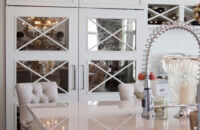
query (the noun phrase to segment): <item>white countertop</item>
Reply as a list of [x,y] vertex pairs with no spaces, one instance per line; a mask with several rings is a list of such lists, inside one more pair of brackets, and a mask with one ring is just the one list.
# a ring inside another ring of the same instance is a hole
[[146,120],[141,117],[142,108],[139,100],[135,98],[135,100],[131,102],[125,101],[110,101],[102,102],[92,101],[85,103],[72,103],[42,104],[28,105],[28,106],[34,115],[36,119],[33,124],[32,130],[89,130],[189,130],[189,119],[180,120],[173,117],[178,111],[178,108],[169,108],[169,116],[168,120]]

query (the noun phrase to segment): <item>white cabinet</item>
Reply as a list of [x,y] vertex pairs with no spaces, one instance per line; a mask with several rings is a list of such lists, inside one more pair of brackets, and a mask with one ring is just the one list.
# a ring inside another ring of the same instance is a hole
[[6,95],[6,99],[7,115],[6,113],[7,121],[7,130],[16,130],[15,126],[16,120],[17,103],[17,97],[15,91],[15,87],[16,83],[29,82],[44,82],[53,81],[57,82],[58,86],[59,96],[58,101],[61,102],[78,101],[78,84],[76,83],[78,78],[78,71],[76,71],[78,66],[78,26],[78,9],[74,8],[66,8],[22,7],[7,7],[6,28]]
[[144,9],[146,0],[80,0],[80,7],[89,7],[104,8],[123,8],[138,9]]
[[199,0],[147,0],[148,3],[161,4],[171,4],[169,5],[173,4],[171,5],[175,4],[179,4],[192,5],[196,3],[199,3]]
[[78,7],[78,0],[6,0],[7,3],[5,4],[10,5],[21,5],[36,6],[56,6],[71,7]]
[[144,36],[145,34],[146,18],[140,16],[146,16],[145,10],[121,9],[108,9],[68,8],[46,7],[23,7],[7,6],[6,22],[6,87],[7,123],[7,130],[16,130],[15,125],[17,118],[16,114],[17,108],[17,97],[15,91],[15,87],[16,83],[29,82],[43,82],[54,81],[58,83],[59,97],[59,102],[65,102],[83,100],[119,100],[118,88],[118,84],[133,83],[136,76],[141,70],[142,58],[142,54],[141,54],[145,40]]
[[145,42],[145,22],[146,22],[144,18],[145,12],[141,10],[118,10],[114,9],[110,10],[102,9],[80,9],[79,18],[79,55],[80,73],[80,77],[79,88],[80,100],[119,100],[118,87],[119,84],[133,83],[136,78],[137,73],[141,72],[142,56],[143,46]]
[[7,1],[7,5],[20,5],[37,6],[52,6],[69,7],[84,7],[101,8],[117,8],[134,9],[144,9],[146,0],[5,0]]

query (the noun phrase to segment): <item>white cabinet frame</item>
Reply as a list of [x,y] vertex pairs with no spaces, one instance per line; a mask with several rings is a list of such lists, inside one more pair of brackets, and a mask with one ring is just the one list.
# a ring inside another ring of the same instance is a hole
[[80,7],[86,7],[101,8],[120,8],[135,9],[144,9],[146,4],[145,5],[146,1],[147,0],[80,0]]
[[148,4],[161,4],[174,5],[178,5],[176,4],[180,5],[179,4],[189,5],[193,5],[199,3],[199,0],[147,0]]
[[5,0],[7,1],[6,4],[9,5],[23,5],[38,6],[56,6],[71,7],[78,7],[78,0]]
[[[111,9],[113,10],[99,9],[80,9],[79,16],[79,69],[79,94],[80,100],[119,100],[119,96],[118,92],[113,92],[105,93],[107,92],[95,93],[91,93],[88,91],[89,83],[88,74],[89,70],[88,66],[88,62],[92,60],[121,60],[136,61],[136,75],[142,71],[142,60],[143,56],[144,45],[146,41],[146,33],[145,29],[147,28],[146,25],[146,14],[144,11],[140,10],[119,10]],[[131,19],[136,20],[136,50],[134,51],[108,51],[110,52],[104,51],[94,52],[88,51],[87,45],[88,43],[88,19],[91,19],[89,18],[121,19]]]
[[[78,14],[78,9],[74,8],[57,8],[35,7],[7,7],[6,30],[6,87],[6,119],[7,125],[6,123],[7,130],[16,130],[16,107],[18,102],[15,90],[16,80],[16,66],[17,62],[22,61],[64,61],[68,62],[69,67],[68,72],[69,70],[68,76],[69,76],[68,80],[69,82],[68,87],[69,85],[69,93],[59,94],[58,102],[78,101],[78,81],[74,79],[78,79],[78,71],[73,71],[78,69]],[[16,34],[17,28],[16,21],[18,16],[31,17],[29,16],[42,17],[67,17],[69,20],[69,49],[65,51],[20,51],[16,49]],[[74,72],[76,73],[76,77],[74,77]]]

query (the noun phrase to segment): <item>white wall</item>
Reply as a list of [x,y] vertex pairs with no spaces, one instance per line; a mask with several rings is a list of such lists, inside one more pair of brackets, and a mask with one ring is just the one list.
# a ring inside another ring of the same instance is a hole
[[5,43],[4,38],[5,30],[4,32],[5,27],[4,22],[5,18],[4,16],[5,10],[4,12],[5,6],[4,7],[5,3],[4,0],[0,0],[0,130],[4,130],[6,129],[5,126],[6,121],[5,114],[5,105],[6,107],[5,102]]
[[[159,64],[163,56],[167,54],[174,53],[182,53],[186,55],[198,55],[198,45],[196,40],[195,40],[193,35],[185,31],[181,30],[172,30],[167,32],[162,35],[157,39],[155,41],[153,44],[152,49],[152,72],[153,72],[157,75],[159,69]],[[152,33],[153,29],[149,29],[148,32],[148,33]]]

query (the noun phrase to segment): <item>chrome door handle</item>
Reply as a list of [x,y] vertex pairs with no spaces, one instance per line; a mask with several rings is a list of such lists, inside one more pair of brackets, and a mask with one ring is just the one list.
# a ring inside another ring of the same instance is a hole
[[76,65],[71,65],[73,66],[73,70],[74,78],[73,76],[74,80],[73,78],[74,82],[74,90],[76,90]]
[[82,76],[83,83],[82,81],[83,85],[82,89],[84,90],[85,88],[85,66],[83,64],[82,67],[83,71],[82,69],[82,74],[83,78]]

